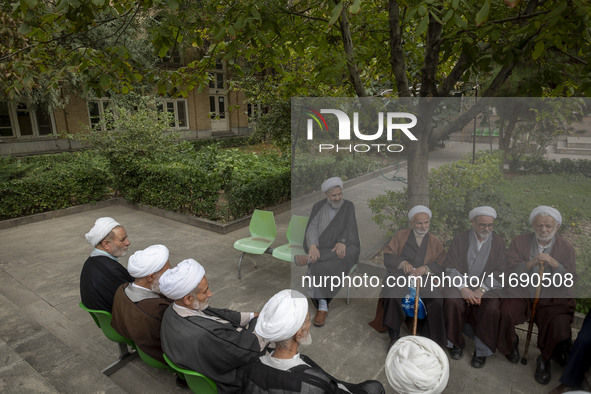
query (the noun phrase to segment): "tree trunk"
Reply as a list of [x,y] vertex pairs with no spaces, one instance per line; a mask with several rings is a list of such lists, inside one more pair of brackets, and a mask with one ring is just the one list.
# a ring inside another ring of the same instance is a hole
[[419,204],[429,206],[428,164],[429,146],[429,140],[424,134],[423,138],[418,137],[418,141],[413,141],[407,145],[408,175],[408,186],[407,190],[408,204],[409,209],[413,206]]
[[398,94],[399,97],[410,97],[410,93],[406,72],[406,66],[404,54],[402,47],[400,20],[398,2],[395,0],[390,0],[388,9],[389,13],[389,24],[390,46],[390,60]]
[[353,46],[350,29],[347,16],[347,7],[343,6],[339,20],[340,20],[340,28],[348,70],[351,81],[358,97],[366,97],[367,95],[365,88],[361,80],[357,66],[355,62]]

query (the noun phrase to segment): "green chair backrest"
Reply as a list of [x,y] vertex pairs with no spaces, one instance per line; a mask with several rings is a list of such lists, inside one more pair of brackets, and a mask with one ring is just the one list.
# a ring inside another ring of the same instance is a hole
[[206,394],[217,394],[217,387],[214,381],[207,377],[195,371],[190,370],[178,367],[168,358],[166,354],[163,354],[163,356],[168,365],[176,371],[181,377],[181,373],[185,378],[189,387],[193,393]]
[[257,237],[268,238],[275,239],[277,232],[274,217],[274,215],[272,211],[257,210],[254,211],[250,221],[249,228],[252,237]]
[[136,350],[143,362],[150,366],[154,368],[161,369],[165,369],[171,372],[176,373],[176,372],[173,368],[168,365],[163,363],[147,354],[140,349],[137,345]]
[[94,310],[87,308],[81,301],[79,304],[80,308],[90,313],[98,327],[102,330],[105,336],[112,341],[118,343],[124,343],[131,346],[135,348],[135,344],[130,339],[123,336],[118,333],[111,325],[111,320],[112,316],[109,312],[101,310]]
[[286,236],[290,244],[302,246],[306,235],[305,234],[306,228],[309,218],[305,216],[293,215],[291,219],[287,229]]

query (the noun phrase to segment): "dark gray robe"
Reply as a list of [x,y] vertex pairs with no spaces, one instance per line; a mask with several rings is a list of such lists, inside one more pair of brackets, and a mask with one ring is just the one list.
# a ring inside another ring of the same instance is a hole
[[241,316],[239,312],[224,309],[210,308],[204,309],[204,313],[227,320],[229,324],[197,316],[181,317],[173,308],[172,304],[164,313],[161,329],[161,342],[164,353],[178,366],[199,372],[215,381],[220,393],[231,393],[239,391],[241,382],[241,377],[237,368],[241,367],[250,362],[256,361],[261,354],[261,350],[258,338],[251,332],[245,329],[238,331]]

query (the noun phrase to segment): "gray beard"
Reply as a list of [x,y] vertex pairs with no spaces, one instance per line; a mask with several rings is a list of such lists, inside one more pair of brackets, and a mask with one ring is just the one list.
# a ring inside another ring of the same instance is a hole
[[344,200],[341,199],[338,203],[333,203],[332,201],[328,200],[327,200],[330,206],[334,209],[338,209],[343,205],[344,201]]
[[551,241],[554,237],[556,233],[557,230],[554,230],[548,237],[542,238],[537,236],[537,234],[536,233],[536,238],[538,241],[547,242]]
[[304,338],[299,341],[298,344],[299,347],[306,347],[312,344],[312,339],[311,334],[312,333],[308,332],[308,335]]
[[198,311],[202,311],[208,307],[209,305],[209,300],[203,301],[205,302],[200,302],[196,300],[192,303],[191,308]]

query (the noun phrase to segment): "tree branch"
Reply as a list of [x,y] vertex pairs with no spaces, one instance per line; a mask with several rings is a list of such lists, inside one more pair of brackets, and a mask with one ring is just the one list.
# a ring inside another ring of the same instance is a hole
[[[355,62],[353,46],[350,29],[346,12],[346,7],[343,7],[339,20],[341,33],[347,65],[347,67],[351,81],[358,97],[366,97],[367,93],[359,75],[359,71]],[[339,0],[334,0],[336,4]]]
[[390,61],[392,66],[392,70],[395,78],[397,91],[399,97],[410,97],[409,85],[406,73],[406,64],[403,50],[402,49],[402,38],[400,22],[400,11],[398,3],[396,0],[389,0],[388,8],[389,16],[390,50]]

